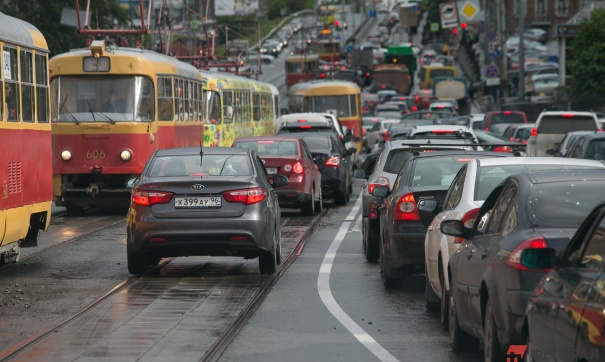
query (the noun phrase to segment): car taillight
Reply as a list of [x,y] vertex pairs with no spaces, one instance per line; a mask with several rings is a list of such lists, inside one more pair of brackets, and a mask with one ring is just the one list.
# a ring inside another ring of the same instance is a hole
[[331,157],[326,161],[325,166],[330,167],[339,167],[340,165],[340,157],[336,156],[332,156],[334,157]]
[[536,137],[538,133],[538,132],[537,128],[532,128],[531,135],[531,137]]
[[242,203],[246,205],[251,205],[263,201],[267,196],[267,191],[263,188],[257,187],[259,188],[254,188],[234,190],[223,192],[222,194],[226,201],[231,202]]
[[[470,210],[464,214],[461,220],[463,222],[464,226],[468,228],[472,228],[479,211],[479,207],[474,209]],[[454,243],[462,243],[465,239],[461,237],[455,237],[454,239]]]
[[155,191],[150,191],[143,189],[134,189],[132,195],[132,202],[138,205],[145,206],[151,206],[155,204],[161,204],[168,203],[172,199],[173,193],[169,192]]
[[366,133],[366,129],[364,128],[362,128],[362,133]]
[[420,98],[419,96],[415,96],[414,99],[415,102],[418,102]]
[[414,197],[412,193],[409,193],[402,196],[399,200],[396,206],[394,214],[394,220],[411,221],[420,221],[420,217],[415,201]]
[[295,173],[299,174],[304,172],[304,169],[301,163],[300,162],[296,162],[298,163],[295,163],[292,169],[294,172]]
[[381,186],[385,186],[389,188],[390,191],[390,184],[388,178],[384,177],[378,177],[370,183],[368,185],[368,193],[371,194],[375,188]]
[[561,115],[563,119],[564,118],[574,118],[574,114],[569,113],[565,113]]
[[511,147],[507,146],[499,146],[501,147],[497,147],[493,148],[493,151],[496,152],[505,152],[512,153],[513,151]]
[[543,237],[539,236],[534,238],[528,239],[524,241],[515,248],[508,256],[505,261],[505,264],[515,269],[524,271],[528,270],[537,271],[548,272],[553,269],[531,269],[521,264],[521,255],[524,249],[540,249],[549,247],[548,246],[546,241]]
[[489,128],[487,127],[483,129],[485,130],[484,131],[488,132],[489,130]]

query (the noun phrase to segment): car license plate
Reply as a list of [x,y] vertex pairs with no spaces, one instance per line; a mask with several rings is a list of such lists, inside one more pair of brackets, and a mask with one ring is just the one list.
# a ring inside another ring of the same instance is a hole
[[266,168],[268,174],[277,174],[277,168]]
[[174,201],[175,203],[175,208],[204,208],[221,207],[222,203],[222,197],[218,196],[205,197],[195,196],[189,197],[175,197]]

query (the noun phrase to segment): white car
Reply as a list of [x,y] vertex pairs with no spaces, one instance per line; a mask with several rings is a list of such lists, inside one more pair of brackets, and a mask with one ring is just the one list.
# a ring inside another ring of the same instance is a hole
[[456,115],[458,114],[459,107],[457,101],[453,99],[439,99],[429,104],[428,112],[435,111],[449,111]]
[[422,126],[414,126],[408,135],[408,138],[415,139],[429,139],[436,138],[444,140],[450,139],[453,140],[461,140],[468,141],[469,145],[480,150],[484,150],[478,146],[479,142],[472,128],[468,126],[458,125],[424,125]]
[[544,157],[500,157],[496,158],[471,159],[463,166],[455,177],[442,204],[438,206],[435,200],[427,200],[418,208],[427,211],[440,207],[441,210],[428,227],[425,239],[425,261],[427,283],[425,293],[425,297],[428,303],[432,305],[440,304],[442,328],[447,329],[448,325],[448,298],[443,298],[449,291],[449,284],[448,263],[451,257],[459,248],[464,239],[445,235],[441,232],[440,227],[443,220],[462,220],[467,227],[472,227],[479,209],[491,191],[510,175],[526,171],[591,168],[605,168],[605,164],[601,161]]

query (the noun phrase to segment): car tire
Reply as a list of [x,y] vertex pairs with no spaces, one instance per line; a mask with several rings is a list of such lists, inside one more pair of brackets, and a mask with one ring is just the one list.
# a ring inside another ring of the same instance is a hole
[[143,274],[146,270],[148,265],[144,256],[139,253],[131,253],[127,255],[127,260],[128,270],[130,274],[135,275],[139,275]]
[[319,199],[316,201],[315,206],[315,211],[316,213],[320,213],[323,209],[323,196],[321,188],[319,190]]
[[281,265],[282,261],[282,254],[281,235],[281,229],[278,228],[276,232],[277,234],[277,242],[275,256],[276,254],[276,263],[277,265]]
[[[259,271],[263,274],[273,274],[277,269],[278,262],[277,261],[277,253],[278,245],[281,252],[281,246],[276,243],[276,236],[277,232],[274,232],[273,241],[273,250],[270,252],[265,252],[259,255]],[[281,254],[280,257],[281,260]]]
[[347,201],[347,193],[345,192],[337,191],[335,194],[335,204],[338,206],[342,206],[346,205]]
[[425,309],[431,312],[436,312],[439,308],[440,305],[439,300],[433,289],[431,285],[428,277],[428,273],[425,266]]
[[476,350],[479,345],[479,340],[471,336],[462,330],[459,325],[457,318],[456,307],[455,308],[454,297],[450,287],[450,293],[448,293],[449,303],[448,311],[449,329],[449,340],[452,350],[457,351],[469,351]]
[[397,280],[392,276],[393,272],[386,261],[384,248],[385,249],[384,243],[381,243],[380,267],[381,274],[383,287],[388,290],[394,288]]
[[301,212],[303,216],[313,216],[315,213],[315,209],[314,190],[309,196],[308,200],[306,200],[301,208]]
[[372,220],[368,219],[367,223],[367,227],[365,229],[364,240],[365,238],[365,247],[366,261],[374,263],[378,261],[380,257],[380,239],[379,235],[376,235],[378,230],[374,230],[371,226],[373,224]]
[[496,362],[505,360],[504,354],[502,352],[499,339],[493,311],[491,304],[491,300],[488,299],[486,305],[485,313],[484,326],[483,330],[484,334],[483,338],[484,342],[484,360],[487,362]]
[[443,331],[448,331],[449,325],[449,298],[448,293],[445,286],[445,278],[442,272],[441,277],[441,291],[442,295],[440,303],[440,321]]

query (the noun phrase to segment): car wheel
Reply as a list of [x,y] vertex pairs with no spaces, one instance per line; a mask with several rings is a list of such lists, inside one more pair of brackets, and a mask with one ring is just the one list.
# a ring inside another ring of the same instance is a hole
[[445,277],[441,273],[441,291],[440,314],[440,320],[443,331],[448,331],[449,323],[448,317],[449,299],[445,284]]
[[366,233],[364,236],[365,240],[365,248],[366,258],[367,262],[378,262],[380,255],[380,239],[378,229],[378,227],[372,228],[372,224],[376,223],[378,222],[372,222],[369,218],[367,222]]
[[132,253],[127,255],[127,260],[128,270],[130,274],[137,275],[141,275],[146,271],[147,267],[146,258],[139,253]]
[[347,201],[347,193],[345,192],[337,191],[335,194],[335,204],[338,206],[342,206],[346,205]]
[[321,188],[319,190],[319,200],[316,201],[315,208],[315,212],[319,213],[320,212],[322,211],[323,207],[323,196]]
[[439,306],[439,300],[433,289],[431,285],[428,277],[428,273],[425,266],[425,307],[428,311],[432,312],[436,312],[438,310]]
[[282,254],[281,237],[281,231],[279,228],[277,232],[276,230],[277,236],[276,255],[276,263],[277,265],[281,265],[282,261],[282,257],[281,252]]
[[495,362],[505,360],[504,355],[501,350],[500,343],[498,336],[497,327],[494,316],[491,304],[491,300],[488,299],[486,306],[485,313],[484,328],[484,360],[487,362]]
[[314,192],[313,190],[307,201],[305,201],[301,209],[302,215],[305,216],[313,216],[315,212],[315,207]]
[[449,339],[451,348],[455,351],[469,351],[476,350],[479,345],[479,340],[469,335],[465,332],[461,330],[457,319],[457,315],[452,288],[450,288],[450,293],[448,293],[449,303],[448,311],[449,329]]
[[385,254],[385,248],[384,243],[381,243],[382,247],[381,248],[380,262],[382,282],[385,289],[393,289],[396,283],[396,279],[392,275],[392,271],[388,265],[386,261]]
[[[271,274],[275,272],[277,268],[277,245],[275,241],[276,237],[276,233],[274,231],[273,242],[273,250],[270,252],[265,252],[259,256],[259,269],[262,274]],[[281,254],[280,257],[281,259]]]

